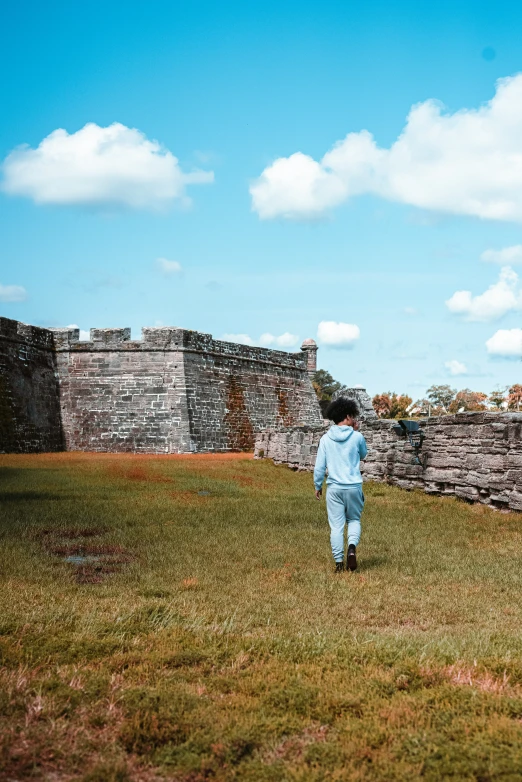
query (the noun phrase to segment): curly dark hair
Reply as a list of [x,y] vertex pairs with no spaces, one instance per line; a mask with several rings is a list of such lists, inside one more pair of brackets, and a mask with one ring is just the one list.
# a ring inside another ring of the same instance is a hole
[[326,410],[326,418],[337,424],[344,420],[347,416],[356,419],[359,415],[359,409],[356,402],[352,399],[349,399],[345,397],[341,397],[330,403]]

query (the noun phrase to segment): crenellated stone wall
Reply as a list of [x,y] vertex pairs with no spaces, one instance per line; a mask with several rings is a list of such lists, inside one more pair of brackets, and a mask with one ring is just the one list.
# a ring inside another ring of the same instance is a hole
[[191,451],[191,441],[189,432],[183,362],[181,330],[167,329],[143,329],[143,340],[130,341],[130,329],[91,329],[89,341],[79,342],[79,330],[53,329],[60,386],[63,425],[66,450],[73,450],[123,452],[127,451],[160,453]]
[[58,451],[63,449],[64,443],[60,412],[58,379],[56,371],[53,337],[49,331],[0,317],[0,452],[18,453],[40,451]]
[[[430,418],[419,422],[426,436],[420,453],[426,454],[426,467],[415,463],[414,451],[405,438],[399,438],[392,428],[396,421],[368,420],[362,422],[361,430],[367,441],[369,454],[362,468],[364,480],[382,481],[408,489],[418,488],[433,494],[452,495],[474,502],[481,502],[499,508],[522,511],[522,413],[477,412]],[[326,421],[320,427],[281,428],[259,433],[256,438],[255,453],[256,458],[269,458],[298,470],[313,470],[319,439],[331,425]]]
[[[59,437],[55,426],[56,442],[68,450],[159,453],[241,450],[253,450],[255,434],[261,429],[280,425],[319,424],[322,418],[310,377],[310,366],[315,363],[316,344],[309,340],[299,353],[289,353],[216,340],[209,335],[183,328],[142,328],[142,340],[130,340],[130,329],[91,329],[89,341],[79,341],[79,329],[33,329],[44,342],[61,416]],[[16,357],[4,370],[3,377],[10,389],[24,364]],[[4,319],[6,333],[16,333],[22,345],[24,331],[33,328]],[[49,450],[37,438],[30,442],[26,437],[16,447],[22,450]],[[10,414],[13,421],[22,421],[27,402],[23,397]],[[0,450],[13,450],[18,436],[14,433],[0,440]],[[33,385],[33,363],[27,367],[27,386]],[[48,396],[43,396],[40,405],[45,406]],[[0,331],[0,344],[7,341]]]

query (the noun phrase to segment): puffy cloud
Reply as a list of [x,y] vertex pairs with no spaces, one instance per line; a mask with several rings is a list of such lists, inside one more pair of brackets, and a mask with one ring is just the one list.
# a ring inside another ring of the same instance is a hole
[[443,106],[434,99],[412,106],[402,133],[389,149],[378,147],[372,135],[366,130],[350,133],[318,161],[301,152],[277,159],[251,184],[252,208],[262,218],[315,219],[352,196],[368,193],[425,209],[497,220],[522,221],[522,73],[498,81],[495,97],[477,109],[463,109],[452,114],[443,112]]
[[489,354],[494,356],[509,357],[514,357],[518,358],[522,357],[522,329],[518,328],[504,330],[498,330],[491,338],[486,341],[486,347]]
[[490,286],[486,292],[474,297],[470,291],[466,290],[457,291],[445,302],[451,313],[464,315],[466,320],[488,322],[499,318],[512,310],[519,310],[522,305],[522,293],[519,288],[518,276],[514,270],[508,266],[502,268],[497,282]]
[[0,284],[0,302],[19,302],[23,301],[27,298],[27,294],[26,290],[23,286],[13,285],[4,285]]
[[501,264],[509,264],[513,265],[522,263],[522,245],[515,245],[498,250],[488,249],[481,254],[481,260]]
[[57,129],[41,141],[36,150],[24,144],[12,151],[3,162],[4,181],[1,188],[8,194],[30,197],[38,204],[69,204],[90,206],[113,204],[136,208],[153,208],[167,205],[176,199],[186,200],[185,185],[212,182],[214,173],[201,171],[186,173],[182,171],[175,156],[156,141],[150,140],[141,132],[116,122],[105,128],[93,123],[89,123],[72,135],[63,129]]
[[248,345],[254,345],[254,340],[247,334],[240,333],[238,334],[227,333],[222,336],[221,340],[232,342]]
[[297,344],[298,340],[298,336],[287,332],[284,333],[279,336],[275,336],[268,332],[261,335],[259,343],[264,346],[291,347]]
[[452,360],[445,362],[445,366],[448,370],[451,375],[455,376],[467,374],[467,368],[465,364],[456,360]]
[[322,166],[310,157],[299,152],[287,158],[280,158],[263,171],[259,179],[250,186],[253,208],[262,219],[278,217],[304,219],[320,217],[328,208],[338,205],[346,196],[345,188],[341,180],[324,170]]
[[318,341],[325,345],[343,348],[351,348],[360,336],[360,330],[357,325],[340,322],[330,321],[321,321],[318,326],[317,335]]
[[259,340],[255,340],[247,334],[240,333],[236,334],[227,333],[222,336],[222,340],[249,345],[259,345],[276,348],[284,348],[294,346],[298,341],[298,336],[286,332],[278,336],[265,332],[260,336]]
[[182,271],[182,267],[179,262],[166,259],[166,258],[161,257],[156,260],[158,266],[164,274],[168,275],[180,273]]

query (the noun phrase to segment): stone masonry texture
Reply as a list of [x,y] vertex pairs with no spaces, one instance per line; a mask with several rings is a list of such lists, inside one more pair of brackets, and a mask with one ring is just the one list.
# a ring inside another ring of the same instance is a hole
[[[364,480],[385,482],[407,489],[421,489],[430,494],[453,495],[472,502],[480,502],[505,510],[522,511],[522,413],[476,412],[429,418],[419,422],[425,434],[421,453],[427,455],[426,467],[414,463],[414,452],[408,441],[396,434],[392,428],[397,421],[367,419],[361,421],[361,430],[368,443],[368,457],[362,468]],[[259,433],[256,438],[255,453],[256,458],[269,458],[278,464],[285,464],[296,470],[313,470],[319,440],[331,424],[325,421],[320,427],[279,428]]]
[[30,326],[5,318],[0,318],[0,452],[21,453],[25,452],[62,450],[64,446],[59,399],[59,390],[52,333],[46,330]]
[[130,340],[130,329],[91,329],[89,341],[79,341],[79,329],[40,329],[3,318],[0,322],[0,452],[59,450],[160,453],[180,453],[206,451],[252,450],[257,432],[270,427],[321,424],[322,418],[311,380],[318,346],[308,339],[297,354],[214,340],[211,335],[179,328],[143,328],[141,340]]

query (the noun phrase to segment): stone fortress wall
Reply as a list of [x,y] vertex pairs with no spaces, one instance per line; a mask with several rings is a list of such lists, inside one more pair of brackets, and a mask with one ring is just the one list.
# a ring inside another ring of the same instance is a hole
[[60,450],[160,453],[175,453],[253,449],[256,432],[269,427],[320,424],[322,419],[310,377],[315,372],[317,347],[312,340],[305,341],[299,353],[290,353],[214,340],[211,335],[179,328],[143,328],[141,340],[130,340],[130,329],[91,329],[89,341],[79,341],[79,329],[40,329],[3,318],[0,322],[0,416],[0,452]]
[[[310,378],[316,367],[316,344],[307,339],[299,353],[287,353],[214,340],[210,335],[177,328],[144,328],[141,340],[130,340],[130,329],[91,329],[90,341],[80,342],[78,329],[42,329],[0,317],[0,452],[31,452],[72,450],[156,453],[243,450],[255,449],[255,454],[301,470],[312,470],[319,440],[329,425],[323,421]],[[378,420],[364,390],[342,388],[337,394],[356,398],[363,414],[361,428],[369,444],[369,455],[363,469],[365,480],[385,481],[404,488],[420,488],[429,493],[452,495],[506,509],[522,510],[522,413],[465,413],[420,421],[426,436],[421,452],[426,455],[425,467],[414,463],[412,448],[391,429],[395,422]]]
[[49,331],[0,317],[0,452],[30,452],[63,450],[64,444],[60,410],[58,382],[55,369],[53,335]]
[[[414,451],[406,439],[397,436],[392,427],[398,422],[377,419],[375,415],[363,417],[360,428],[368,443],[368,458],[362,466],[363,479],[384,482],[407,489],[421,489],[430,494],[451,495],[473,502],[481,502],[501,509],[522,511],[522,413],[476,412],[429,418],[419,422],[425,434],[421,454],[426,455],[425,467],[416,463]],[[279,428],[259,433],[256,438],[255,453],[256,458],[271,458],[278,464],[285,464],[296,470],[313,470],[319,440],[331,425],[328,421],[317,427]],[[343,389],[346,396],[350,395],[348,389]]]

